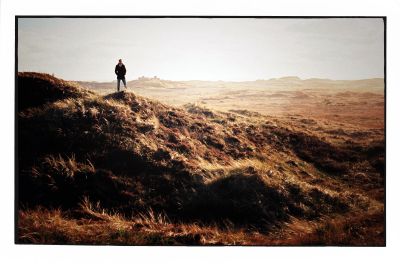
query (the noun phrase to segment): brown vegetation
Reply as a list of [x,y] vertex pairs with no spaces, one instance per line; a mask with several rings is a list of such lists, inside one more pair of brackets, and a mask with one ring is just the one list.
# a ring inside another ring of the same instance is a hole
[[92,244],[177,245],[365,245],[384,245],[383,201],[384,197],[384,164],[385,148],[382,132],[370,130],[347,130],[304,117],[288,117],[281,119],[239,109],[220,113],[194,104],[187,104],[184,109],[174,107],[127,92],[114,93],[103,96],[81,88],[77,85],[43,74],[21,72],[18,76],[18,189],[19,194],[18,243]]

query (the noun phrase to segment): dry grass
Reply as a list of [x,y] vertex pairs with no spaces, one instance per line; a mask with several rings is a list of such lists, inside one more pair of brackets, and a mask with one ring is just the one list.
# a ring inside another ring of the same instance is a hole
[[[187,105],[184,110],[130,93],[122,92],[102,96],[82,89],[73,84],[33,72],[19,75],[19,95],[24,95],[24,102],[18,114],[19,142],[19,202],[24,208],[19,209],[19,243],[89,244],[186,245],[222,244],[229,245],[383,245],[384,240],[382,216],[385,148],[382,134],[373,130],[368,131],[331,125],[322,125],[320,120],[287,117],[281,119],[245,111],[219,112],[196,105]],[[29,102],[29,95],[38,93],[33,88],[38,88],[40,96],[51,94],[43,100]],[[341,133],[342,139],[333,138]]]
[[136,245],[222,245],[247,244],[251,242],[245,238],[248,237],[243,231],[232,231],[228,229],[222,230],[216,227],[208,226],[201,226],[194,224],[176,224],[172,223],[162,215],[158,215],[151,211],[135,216],[128,220],[117,214],[110,214],[91,205],[89,202],[85,201],[82,205],[82,212],[85,218],[77,219],[70,217],[59,210],[51,210],[40,208],[19,212],[19,237],[18,241],[21,243],[52,244],[93,244]]
[[80,218],[76,218],[72,215],[58,210],[52,210],[40,208],[19,211],[18,228],[18,243],[49,244],[90,244],[113,245],[292,245],[301,246],[305,245],[318,246],[322,245],[357,246],[384,246],[383,236],[384,232],[382,224],[383,215],[378,213],[371,215],[362,215],[317,222],[305,221],[295,219],[289,224],[270,234],[264,234],[254,230],[233,229],[228,221],[223,228],[213,225],[200,225],[196,223],[173,223],[164,216],[156,214],[152,211],[127,219],[118,214],[111,214],[85,201],[81,206]]

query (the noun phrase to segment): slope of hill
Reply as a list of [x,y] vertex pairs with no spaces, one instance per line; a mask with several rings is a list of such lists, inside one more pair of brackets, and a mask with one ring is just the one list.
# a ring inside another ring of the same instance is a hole
[[[384,245],[384,159],[385,149],[383,136],[374,131],[339,131],[331,125],[322,125],[317,121],[302,119],[281,119],[243,110],[218,112],[193,104],[178,108],[128,92],[100,95],[82,88],[77,84],[36,73],[18,73],[18,80],[18,197],[18,243],[51,243],[165,245],[202,244],[248,245]],[[341,133],[344,137],[339,140],[335,137]]]

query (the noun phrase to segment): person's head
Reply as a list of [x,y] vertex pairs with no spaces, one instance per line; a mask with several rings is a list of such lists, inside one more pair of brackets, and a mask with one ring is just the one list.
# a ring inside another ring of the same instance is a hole
[[122,64],[122,59],[119,59],[118,63],[119,61],[119,64]]

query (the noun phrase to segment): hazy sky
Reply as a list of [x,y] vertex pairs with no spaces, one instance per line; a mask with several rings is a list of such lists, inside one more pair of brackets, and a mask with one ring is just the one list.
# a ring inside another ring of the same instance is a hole
[[135,79],[140,76],[158,76],[164,79],[179,80],[247,80],[266,79],[285,76],[298,76],[302,78],[361,79],[366,78],[383,77],[384,61],[384,25],[382,19],[235,19],[216,18],[212,19],[198,18],[145,18],[19,18],[18,23],[18,70],[52,73],[59,77],[70,80],[109,81],[115,79],[114,68],[118,59],[122,58],[127,68],[127,80]]

